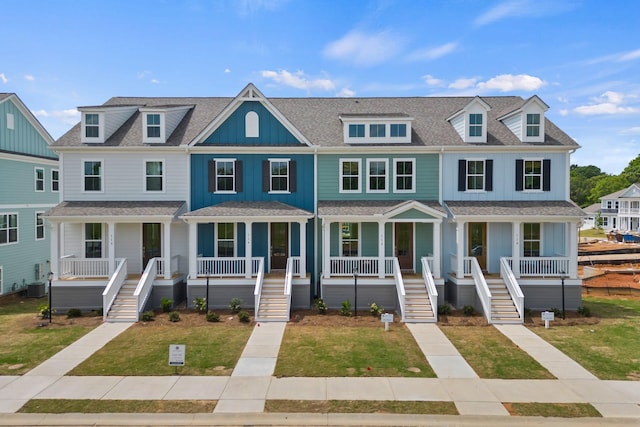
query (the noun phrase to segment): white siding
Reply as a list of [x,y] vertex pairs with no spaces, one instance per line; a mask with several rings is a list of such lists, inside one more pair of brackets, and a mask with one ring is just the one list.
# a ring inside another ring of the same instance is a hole
[[508,129],[522,141],[522,118],[520,114],[517,114],[502,121]]
[[466,115],[462,114],[457,117],[451,120],[451,123],[455,130],[464,141],[465,135],[465,119],[464,121],[465,116]]
[[186,113],[187,113],[188,109],[181,109],[177,110],[172,110],[168,111],[165,115],[165,133],[166,137],[165,140],[168,140],[171,135],[175,129],[181,121]]
[[64,225],[64,253],[60,254],[63,256],[72,255],[77,258],[84,258],[83,229],[84,224],[74,223],[69,223]]
[[136,110],[137,112],[137,107],[133,107],[129,109],[106,110],[105,115],[105,135],[104,139],[105,141],[127,121]]
[[128,274],[139,274],[143,271],[142,264],[142,248],[141,237],[142,233],[141,224],[117,224],[116,229],[114,242],[115,246],[115,258],[127,258],[127,264]]

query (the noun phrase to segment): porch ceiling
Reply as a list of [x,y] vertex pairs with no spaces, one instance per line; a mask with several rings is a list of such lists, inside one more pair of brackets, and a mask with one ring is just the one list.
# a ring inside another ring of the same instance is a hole
[[145,220],[154,219],[170,219],[176,216],[182,210],[186,203],[183,201],[66,201],[59,204],[50,210],[44,213],[43,216],[51,220],[69,221],[76,220],[81,220],[85,221],[95,218],[101,221],[110,218],[120,221],[127,219]]
[[221,220],[228,221],[230,217],[235,218],[250,218],[254,220],[262,219],[288,221],[286,220],[298,221],[304,218],[312,218],[314,213],[277,201],[229,201],[195,210],[187,213],[181,216],[181,219],[199,221],[206,220],[210,221]]
[[547,218],[555,220],[578,220],[587,216],[586,213],[571,201],[445,201],[445,206],[451,213],[455,219],[466,219],[485,220],[493,218],[500,220],[505,220],[513,218],[528,219],[534,218],[539,219]]
[[382,217],[395,215],[409,209],[416,208],[433,216],[441,218],[446,216],[446,210],[436,201],[395,200],[329,200],[329,201],[318,201],[318,214],[320,218],[333,217],[338,217],[375,216]]

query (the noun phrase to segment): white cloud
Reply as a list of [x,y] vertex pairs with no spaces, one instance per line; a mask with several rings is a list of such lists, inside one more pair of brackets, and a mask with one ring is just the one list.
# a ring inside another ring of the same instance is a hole
[[347,87],[343,88],[336,94],[336,97],[343,97],[347,98],[355,96],[355,91],[354,91]]
[[353,30],[340,39],[330,43],[324,48],[323,54],[328,58],[347,61],[360,66],[370,66],[382,63],[395,56],[399,51],[403,43],[401,39],[388,31],[382,31],[374,34],[370,34],[355,30]]
[[458,43],[454,42],[450,42],[440,46],[432,48],[421,50],[416,51],[409,55],[408,59],[413,61],[424,60],[433,60],[449,54],[455,51],[458,47]]
[[618,92],[610,91],[606,91],[602,96],[602,98],[606,98],[606,99],[609,103],[618,104],[622,103],[624,99],[624,94]]
[[501,92],[522,91],[534,91],[547,84],[546,82],[537,77],[524,74],[515,75],[507,74],[502,74],[483,82],[478,83],[478,88],[484,90],[497,90]]
[[25,75],[24,74],[24,79],[28,81],[34,81],[35,79],[36,78],[32,75],[27,75],[29,74]]
[[573,110],[577,113],[583,115],[602,115],[625,114],[631,114],[640,112],[639,108],[621,105],[625,102],[627,97],[623,94],[619,92],[610,91],[606,91],[599,97],[593,99],[593,103],[589,105],[585,105],[577,107]]
[[154,84],[158,84],[161,82],[157,79],[154,78],[149,81]]
[[511,1],[497,5],[478,17],[474,22],[476,26],[481,26],[489,24],[511,16],[517,16],[523,14],[524,2],[522,1]]
[[286,70],[274,71],[268,70],[261,71],[262,78],[263,77],[270,79],[277,83],[296,88],[305,90],[318,89],[326,91],[335,90],[335,84],[329,79],[310,79],[301,71],[297,71],[296,73],[292,73]]
[[229,68],[225,68],[224,73],[231,73],[231,70]]
[[41,117],[46,118],[50,117],[54,118],[58,120],[62,123],[68,126],[75,125],[79,121],[81,116],[79,111],[76,109],[68,109],[66,110],[55,110],[50,112],[43,110],[33,111],[33,114],[37,117]]
[[143,79],[150,75],[151,75],[151,71],[142,71],[137,73],[137,77],[140,79]]
[[559,112],[560,115],[563,116],[567,116],[569,114],[569,110],[567,109],[561,109]]
[[477,26],[483,26],[505,19],[513,17],[540,17],[558,14],[569,11],[579,6],[579,3],[570,1],[544,0],[510,0],[499,4],[493,7],[475,19],[473,23]]
[[618,61],[623,62],[634,60],[640,58],[640,49],[636,49],[638,50],[631,51],[621,55],[618,59]]
[[474,78],[461,78],[456,80],[448,85],[448,88],[455,89],[459,90],[466,89],[475,85],[478,79]]
[[5,75],[4,73],[0,73],[0,82],[1,80],[3,84],[5,84],[9,81],[8,80]]
[[633,127],[620,131],[620,135],[640,135],[640,126],[636,127]]
[[435,77],[431,75],[426,75],[422,77],[427,85],[430,86],[442,86],[444,85],[444,81]]

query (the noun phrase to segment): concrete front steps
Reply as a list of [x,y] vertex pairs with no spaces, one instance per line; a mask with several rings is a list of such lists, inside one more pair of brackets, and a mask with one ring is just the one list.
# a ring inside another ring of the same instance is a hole
[[137,322],[137,307],[136,300],[133,294],[137,286],[138,282],[134,280],[126,280],[107,314],[106,321],[109,322]]
[[436,318],[434,309],[431,305],[423,279],[403,279],[405,290],[405,306],[404,311],[405,323],[436,323]]
[[491,313],[492,324],[522,324],[523,320],[518,313],[505,284],[502,279],[490,279],[486,281],[492,296]]
[[289,309],[289,297],[284,295],[284,279],[276,277],[274,278],[265,278],[263,282],[261,297],[258,310],[255,316],[255,321],[266,322],[287,322],[290,316]]

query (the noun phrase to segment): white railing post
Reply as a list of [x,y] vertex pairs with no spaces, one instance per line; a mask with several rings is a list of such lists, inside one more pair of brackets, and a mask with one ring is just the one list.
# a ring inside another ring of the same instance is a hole
[[435,321],[437,322],[437,306],[438,294],[430,267],[429,263],[434,261],[426,256],[421,258],[422,269],[422,273],[427,292],[430,302],[434,316]]
[[264,276],[264,257],[259,258],[257,273],[256,282],[254,293],[254,319],[258,320],[259,307]]
[[481,303],[488,323],[491,324],[492,322],[491,304],[492,296],[485,279],[481,269],[476,258],[472,257],[473,258],[469,258],[471,266],[471,274],[473,278],[477,293],[480,298]]
[[401,318],[404,323],[405,320],[405,306],[406,292],[405,290],[402,276],[401,271],[397,257],[394,256],[392,266],[393,264],[393,274],[395,281],[398,298]]
[[500,259],[501,275],[506,285],[508,291],[519,315],[521,321],[524,322],[524,295],[519,285],[515,276],[509,266],[509,262],[508,258],[504,257]]

